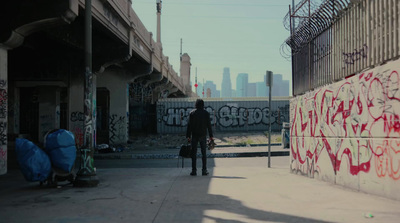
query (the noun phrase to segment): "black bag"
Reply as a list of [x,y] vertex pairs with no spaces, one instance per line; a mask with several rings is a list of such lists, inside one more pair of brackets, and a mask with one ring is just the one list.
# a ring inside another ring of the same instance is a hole
[[188,144],[184,145],[185,144],[181,145],[181,148],[179,152],[178,161],[178,168],[179,166],[179,157],[182,157],[182,169],[184,166],[184,158],[191,158],[191,146],[189,142]]
[[179,156],[180,156],[184,158],[191,158],[191,145],[189,144],[185,145],[181,145],[181,148],[179,152]]

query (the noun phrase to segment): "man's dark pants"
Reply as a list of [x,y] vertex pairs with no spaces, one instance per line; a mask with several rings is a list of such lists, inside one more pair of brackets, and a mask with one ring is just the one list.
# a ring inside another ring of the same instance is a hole
[[196,162],[197,160],[197,156],[196,158],[197,152],[197,146],[199,142],[200,144],[200,145],[202,156],[202,171],[207,170],[207,166],[206,147],[206,136],[202,137],[193,137],[191,143],[192,148],[191,152],[192,164],[192,171],[196,172],[197,170]]

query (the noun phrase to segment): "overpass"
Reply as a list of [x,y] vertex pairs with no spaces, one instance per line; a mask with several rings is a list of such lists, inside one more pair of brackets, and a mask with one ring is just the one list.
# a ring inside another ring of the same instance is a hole
[[[84,127],[84,76],[85,72],[84,57],[84,24],[85,0],[37,0],[5,1],[0,10],[0,127],[0,174],[6,172],[7,160],[7,146],[12,147],[15,137],[25,137],[39,143],[43,143],[43,137],[49,130],[59,128],[69,129],[75,134],[78,146],[83,146]],[[137,113],[151,113],[148,108],[152,109],[159,98],[189,97],[194,95],[190,86],[190,57],[186,53],[181,56],[180,76],[172,67],[167,56],[163,54],[161,41],[154,41],[152,33],[148,31],[137,15],[132,7],[132,0],[92,0],[92,57],[95,91],[88,93],[93,95],[96,110],[95,139],[99,143],[122,144],[127,142],[129,137],[128,129],[132,126],[132,119],[137,125]],[[140,132],[147,124],[142,122],[141,126],[135,126]]]

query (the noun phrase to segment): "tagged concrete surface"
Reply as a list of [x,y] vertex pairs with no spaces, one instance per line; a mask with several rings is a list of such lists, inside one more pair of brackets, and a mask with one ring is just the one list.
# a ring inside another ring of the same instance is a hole
[[97,168],[100,185],[94,188],[75,188],[70,185],[65,185],[58,188],[41,187],[36,183],[25,182],[19,170],[13,170],[6,175],[0,177],[0,210],[1,222],[159,222],[260,222],[397,222],[400,217],[400,202],[347,189],[324,182],[289,173],[289,157],[271,157],[271,168],[267,168],[267,157],[256,158],[214,158],[209,167],[210,176],[189,176],[190,166],[185,164],[185,168]]

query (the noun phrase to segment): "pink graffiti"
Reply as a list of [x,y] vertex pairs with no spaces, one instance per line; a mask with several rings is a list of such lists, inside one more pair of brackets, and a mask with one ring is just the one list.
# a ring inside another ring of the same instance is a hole
[[84,133],[82,129],[83,128],[81,128],[77,126],[75,126],[72,131],[74,133],[75,137],[75,141],[77,148],[81,148],[83,146],[84,140]]
[[[400,77],[397,71],[386,70],[381,73],[369,72],[354,76],[332,85],[298,97],[292,102],[293,110],[291,133],[291,159],[296,161],[295,168],[301,171],[315,169],[314,171],[320,171],[319,160],[323,151],[328,155],[332,169],[335,174],[340,171],[343,161],[347,160],[347,172],[352,175],[357,175],[361,172],[369,173],[373,166],[378,177],[389,177],[395,180],[400,179]],[[312,162],[315,167],[309,167]]]

